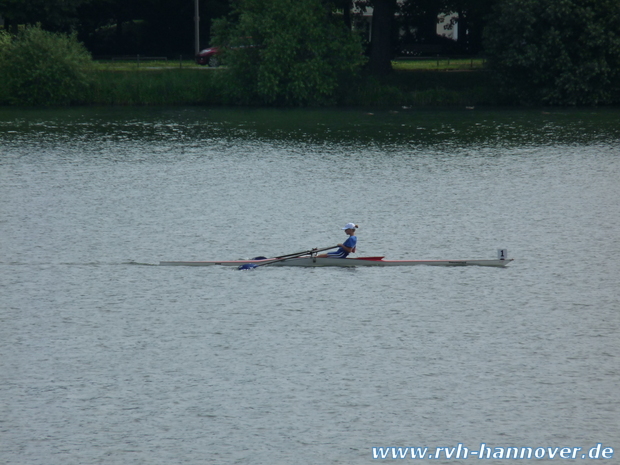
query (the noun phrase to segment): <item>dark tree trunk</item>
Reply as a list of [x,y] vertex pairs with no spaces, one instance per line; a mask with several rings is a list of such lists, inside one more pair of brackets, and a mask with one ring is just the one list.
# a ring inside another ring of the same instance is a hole
[[396,5],[396,0],[373,0],[373,12],[371,34],[371,42],[369,68],[372,73],[378,75],[385,75],[392,71],[391,61],[393,56],[392,35],[392,30]]
[[343,18],[345,25],[349,31],[351,30],[352,26],[351,11],[352,7],[352,0],[346,0],[343,9]]

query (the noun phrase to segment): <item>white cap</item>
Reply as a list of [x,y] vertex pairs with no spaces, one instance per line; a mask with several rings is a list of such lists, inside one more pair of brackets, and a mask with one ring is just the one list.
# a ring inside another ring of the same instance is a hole
[[341,229],[345,230],[350,229],[357,229],[357,225],[353,223],[348,223]]

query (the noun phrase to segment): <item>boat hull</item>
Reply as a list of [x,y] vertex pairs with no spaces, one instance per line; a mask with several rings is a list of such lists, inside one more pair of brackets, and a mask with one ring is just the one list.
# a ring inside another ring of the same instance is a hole
[[340,267],[375,266],[375,267],[396,266],[415,266],[419,265],[436,266],[481,266],[504,267],[514,260],[510,259],[501,260],[497,259],[491,260],[384,260],[380,257],[356,258],[326,258],[300,257],[274,262],[275,259],[257,260],[213,261],[164,261],[160,262],[160,266],[211,266],[215,265],[228,266],[240,266],[246,264],[251,264],[271,266],[288,266],[311,267],[335,266]]

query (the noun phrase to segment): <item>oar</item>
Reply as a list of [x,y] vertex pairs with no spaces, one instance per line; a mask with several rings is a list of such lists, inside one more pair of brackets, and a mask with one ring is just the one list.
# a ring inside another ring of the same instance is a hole
[[316,249],[316,248],[304,251],[285,255],[277,257],[273,260],[268,260],[268,262],[259,264],[249,263],[241,265],[237,268],[240,270],[254,269],[260,266],[268,265],[274,263],[294,258],[300,257],[304,255],[313,254],[323,251],[340,247],[336,245],[336,246],[327,247],[327,248]]
[[[300,252],[279,256],[273,257],[269,260],[271,260],[286,258],[292,258],[296,257],[310,253],[310,251],[302,251],[304,252]],[[270,258],[263,256],[258,256],[251,259],[254,260],[267,260]],[[311,249],[313,250],[311,251],[318,252],[319,250]],[[321,251],[325,250],[329,250],[327,249],[320,249],[320,252]]]
[[[335,247],[331,247],[322,249],[313,249],[309,251],[298,252],[279,256],[273,257],[273,259],[280,259],[292,257],[291,258],[297,257],[311,253],[316,252],[332,249],[339,246],[333,246]],[[252,260],[266,260],[269,258],[267,257],[257,257]]]

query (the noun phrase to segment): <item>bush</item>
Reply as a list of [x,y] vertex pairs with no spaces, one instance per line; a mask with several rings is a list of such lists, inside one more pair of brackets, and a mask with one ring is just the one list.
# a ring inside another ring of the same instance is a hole
[[15,40],[7,40],[4,34],[0,42],[2,49],[0,56],[0,79],[3,83],[5,101],[10,104],[34,106],[43,105],[68,105],[85,101],[90,83],[92,61],[89,53],[77,40],[75,35],[67,35],[48,32],[37,26],[27,28],[19,33]]

